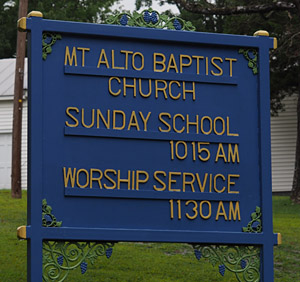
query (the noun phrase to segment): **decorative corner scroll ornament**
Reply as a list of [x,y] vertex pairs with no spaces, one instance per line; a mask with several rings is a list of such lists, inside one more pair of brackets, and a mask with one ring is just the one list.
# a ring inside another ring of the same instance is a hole
[[46,60],[47,56],[52,53],[52,47],[56,42],[57,40],[61,40],[62,38],[63,37],[59,34],[52,33],[48,32],[44,32],[43,34],[42,41],[42,56],[43,60]]
[[251,215],[252,220],[248,223],[247,227],[243,227],[242,230],[243,232],[256,233],[261,233],[262,231],[262,225],[261,218],[262,214],[261,212],[261,208],[257,206],[255,210]]
[[258,74],[258,51],[255,49],[239,49],[239,53],[243,54],[243,55],[247,61],[248,59],[248,67],[253,70],[252,71],[254,75]]
[[52,213],[52,207],[48,205],[46,199],[43,199],[42,204],[42,226],[45,227],[61,227],[62,223],[62,221],[57,221],[55,216]]
[[88,267],[88,263],[95,264],[95,260],[99,257],[104,255],[109,259],[112,255],[114,243],[100,242],[73,242],[57,241],[53,242],[49,241],[43,241],[43,281],[64,281],[67,277],[70,272],[80,266],[81,274],[85,274]]
[[144,27],[162,29],[178,30],[195,31],[195,28],[190,21],[186,21],[178,17],[174,17],[170,18],[166,15],[160,14],[156,11],[149,8],[139,13],[134,10],[133,14],[125,13],[120,13],[111,15],[107,18],[105,22],[107,24],[115,24],[124,26],[128,25],[129,26]]
[[196,244],[193,245],[195,256],[199,261],[202,257],[209,259],[209,262],[214,266],[218,264],[219,271],[220,275],[224,276],[226,271],[227,270],[235,274],[235,276],[239,282],[245,281],[246,282],[260,282],[260,248],[256,246],[241,246],[219,245],[210,245]]

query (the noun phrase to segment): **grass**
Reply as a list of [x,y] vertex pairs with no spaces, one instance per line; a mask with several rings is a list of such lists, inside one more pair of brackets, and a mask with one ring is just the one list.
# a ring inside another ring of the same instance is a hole
[[[119,243],[114,246],[113,256],[108,260],[104,256],[97,259],[94,265],[89,264],[86,274],[82,275],[79,268],[71,272],[65,281],[95,281],[132,282],[136,281],[153,282],[168,282],[172,281],[183,282],[194,282],[199,281],[203,282],[218,281],[228,282],[237,281],[233,274],[227,270],[223,278],[218,271],[218,264],[213,267],[206,259],[197,260],[194,255],[192,247],[186,244],[129,243]],[[20,241],[16,239],[16,228],[21,225],[26,225],[26,192],[23,192],[23,199],[18,200],[12,199],[8,190],[0,190],[0,221],[1,225],[0,232],[0,281],[10,282],[21,281],[26,281],[26,241]],[[283,244],[274,248],[275,282],[300,281],[299,267],[300,263],[300,205],[292,205],[288,197],[274,196],[273,200],[274,220],[274,232],[283,234]]]
[[275,267],[274,271],[275,275],[275,281],[300,281],[300,274],[299,270],[300,260],[300,205],[296,205],[291,202],[288,197],[282,197],[278,196],[273,198],[273,216],[274,226],[273,228],[275,233],[281,233],[283,241],[282,245],[275,247],[274,258],[274,263]]

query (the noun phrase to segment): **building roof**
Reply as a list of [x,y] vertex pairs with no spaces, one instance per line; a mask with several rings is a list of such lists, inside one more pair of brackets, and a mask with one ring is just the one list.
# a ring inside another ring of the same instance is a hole
[[[0,59],[0,100],[3,99],[12,99],[12,98],[14,94],[14,88],[15,68],[15,63],[16,59],[14,58],[11,58],[7,59]],[[27,89],[27,57],[25,60],[24,71],[25,75],[24,76],[24,89]]]

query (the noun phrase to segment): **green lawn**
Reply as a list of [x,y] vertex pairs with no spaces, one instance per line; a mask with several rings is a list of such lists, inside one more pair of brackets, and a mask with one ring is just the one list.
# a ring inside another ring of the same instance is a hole
[[[88,270],[83,276],[79,267],[71,272],[65,281],[105,281],[122,282],[131,281],[158,282],[179,281],[184,282],[237,281],[233,273],[226,271],[223,278],[219,273],[218,263],[213,267],[207,259],[196,260],[191,245],[183,244],[129,243],[119,243],[114,246],[110,260],[103,256],[97,258],[94,265],[88,264]],[[9,190],[0,190],[0,220],[1,224],[0,233],[0,280],[5,282],[26,281],[26,241],[19,241],[16,237],[16,228],[21,225],[26,225],[26,192],[23,192],[23,200],[11,199]],[[275,248],[275,282],[300,281],[300,274],[299,270],[300,260],[300,206],[291,204],[288,197],[275,196],[273,200],[274,220],[274,233],[281,232],[283,239],[283,244]]]

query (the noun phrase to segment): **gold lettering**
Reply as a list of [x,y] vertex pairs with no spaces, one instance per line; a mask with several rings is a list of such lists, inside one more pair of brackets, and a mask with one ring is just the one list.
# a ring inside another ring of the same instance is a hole
[[140,131],[139,125],[137,119],[135,112],[136,111],[132,111],[132,112],[129,123],[128,128],[128,130],[130,130],[132,126],[136,127],[137,130]]
[[215,63],[215,60],[219,60],[222,64],[223,60],[223,59],[219,57],[213,57],[212,59],[211,57],[211,62],[214,67],[220,71],[217,73],[216,73],[212,70],[211,69],[211,74],[213,74],[215,76],[222,76],[223,72],[223,70],[220,66]]
[[239,134],[235,133],[230,133],[230,121],[229,117],[226,118],[227,122],[227,135],[230,136],[239,136]]
[[235,202],[235,209],[234,209],[232,201],[230,201],[229,204],[229,219],[230,221],[232,217],[235,222],[238,215],[238,219],[239,221],[241,220],[240,213],[239,202]]
[[135,190],[135,172],[133,169],[132,174],[132,190]]
[[[225,131],[225,122],[223,118],[221,117],[216,117],[214,120],[214,130],[215,134],[219,135],[223,135]],[[217,121],[220,120],[222,125],[222,131],[220,132],[217,131]]]
[[200,59],[204,59],[204,57],[202,56],[192,56],[192,58],[195,58],[197,63],[196,66],[197,64],[197,74],[200,74]]
[[194,206],[192,210],[194,211],[194,215],[192,215],[192,216],[187,213],[185,214],[187,218],[192,220],[196,218],[198,214],[197,206],[198,206],[196,201],[192,200],[190,200],[186,202],[185,205],[188,206],[191,202]]
[[232,149],[232,144],[229,143],[228,146],[228,162],[231,162],[231,158],[233,163],[235,163],[236,159],[238,164],[240,162],[239,157],[238,144],[234,144],[234,153]]
[[195,122],[189,121],[189,116],[188,114],[186,118],[187,118],[186,124],[187,128],[187,133],[190,133],[190,125],[192,125],[196,126],[196,132],[198,135],[199,131],[199,117],[200,116],[196,115],[196,120]]
[[[208,201],[201,201],[200,204],[199,208],[200,212],[200,214],[201,218],[205,219],[209,219],[211,216],[211,203]],[[203,207],[202,209],[203,204],[207,204],[208,206],[208,214],[206,215],[203,214]]]
[[205,190],[207,179],[208,173],[206,173],[204,174],[203,185],[202,185],[200,177],[198,173],[196,173],[197,182],[200,190],[202,192],[206,191]]
[[92,118],[91,123],[90,125],[86,125],[84,119],[85,119],[84,108],[82,108],[81,115],[82,115],[81,118],[82,125],[86,128],[90,128],[94,126],[94,122],[95,120],[94,115],[95,111],[93,108],[91,112],[92,112]]
[[75,66],[77,66],[77,60],[76,49],[77,48],[73,47],[72,52],[72,56],[70,56],[70,53],[69,48],[70,47],[66,46],[65,53],[65,58],[64,65],[70,64],[68,65],[72,66],[73,64],[73,59],[74,61]]
[[69,180],[70,181],[72,189],[73,188],[75,184],[76,172],[76,168],[73,168],[73,172],[72,169],[69,167],[66,174],[66,167],[63,167],[64,183],[64,187],[68,187]]
[[131,51],[121,50],[120,53],[125,53],[125,68],[127,71],[128,67],[128,58],[129,56],[127,55],[132,54],[134,53]]
[[136,97],[136,78],[133,78],[133,86],[132,84],[128,84],[126,83],[126,79],[124,76],[123,80],[123,84],[124,98],[126,95],[126,89],[129,88],[133,88],[134,90],[134,97]]
[[99,57],[97,68],[99,68],[101,64],[105,64],[106,68],[108,69],[110,68],[109,65],[106,54],[104,49],[102,49],[100,54]]
[[[119,110],[113,110],[113,129],[121,130],[125,128],[125,119],[126,117],[124,112]],[[120,114],[122,117],[122,125],[120,126],[116,126],[116,118],[117,114]]]
[[[209,116],[205,116],[201,118],[201,132],[204,134],[209,135],[212,131],[212,120]],[[204,122],[206,118],[209,122],[209,130],[207,131],[204,130]]]
[[139,78],[139,93],[142,97],[147,98],[151,95],[152,91],[152,88],[151,79],[148,79],[149,91],[147,94],[144,94],[142,91],[142,79]]
[[148,112],[148,114],[146,118],[144,117],[142,112],[140,110],[139,113],[144,125],[144,131],[147,131],[147,123],[150,117],[151,113],[152,112]]
[[[195,182],[195,177],[193,173],[189,173],[185,172],[187,173],[183,173],[183,192],[185,192],[185,189],[186,185],[190,185],[191,187],[192,192],[195,192],[194,185],[193,183]],[[191,177],[191,180],[189,181],[188,182],[186,178],[188,177]]]
[[[154,53],[154,58],[153,56],[154,61],[153,70],[156,72],[164,72],[166,68],[166,67],[165,63],[166,59],[165,55],[161,53]],[[157,68],[157,65],[162,65],[162,68],[160,69]],[[163,59],[159,61],[158,62],[157,57],[161,57]]]
[[159,174],[161,174],[165,177],[166,177],[166,173],[163,171],[155,171],[154,173],[154,177],[156,181],[160,183],[162,186],[163,187],[158,187],[155,185],[153,185],[153,189],[157,191],[164,191],[166,188],[166,184],[159,178],[158,177]]
[[104,175],[107,180],[112,184],[112,186],[108,186],[105,182],[104,184],[105,185],[103,185],[105,189],[107,189],[112,190],[116,188],[116,182],[107,174],[111,173],[115,175],[118,173],[115,170],[111,169],[107,169],[104,171]]
[[[145,183],[149,180],[149,176],[148,172],[139,170],[137,170],[136,173],[136,190],[139,190],[139,184],[141,183]],[[141,175],[145,176],[145,178],[143,179],[140,178],[140,174]]]
[[85,51],[90,51],[90,48],[78,47],[77,46],[77,50],[81,51],[82,53],[82,67],[86,66],[85,65]]
[[170,120],[171,116],[169,113],[160,113],[159,115],[159,119],[165,126],[166,124],[167,129],[162,129],[159,125],[159,131],[162,132],[170,132],[171,128],[170,124],[169,124],[163,119],[162,118],[163,116],[167,116]]
[[173,127],[174,131],[178,133],[182,133],[185,129],[185,128],[183,125],[181,129],[177,129],[176,126],[176,118],[179,117],[181,118],[184,123],[185,119],[183,115],[179,114],[175,114],[173,118]]
[[121,179],[121,175],[119,174],[121,174],[120,170],[118,170],[117,185],[117,189],[120,189],[121,187],[121,182],[123,182],[127,183],[128,190],[130,190],[130,184],[131,180],[130,182],[131,176],[130,178],[131,174],[129,169],[128,171],[128,175],[127,177],[129,178]]
[[217,178],[222,178],[223,182],[224,181],[226,180],[225,176],[221,174],[218,174],[214,176],[214,190],[218,193],[223,193],[226,188],[224,185],[221,190],[218,190],[217,185]]
[[[87,170],[83,169],[79,169],[77,172],[76,177],[76,183],[79,188],[86,188],[88,186],[89,182],[89,174]],[[82,171],[86,176],[86,183],[82,185],[80,184],[79,180],[79,176]]]
[[180,98],[181,94],[180,92],[176,95],[178,96],[173,96],[172,91],[171,92],[172,88],[171,88],[174,83],[177,84],[177,85],[179,89],[181,85],[180,84],[178,81],[170,81],[169,86],[169,95],[172,99],[176,100]]
[[186,93],[192,93],[193,95],[193,100],[194,102],[196,98],[195,89],[195,82],[192,82],[193,89],[189,90],[190,89],[186,89],[185,82],[184,80],[183,83],[183,100],[187,99],[186,98]]
[[111,82],[113,79],[117,80],[118,83],[121,84],[121,82],[119,78],[117,77],[110,77],[109,80],[109,93],[114,96],[118,96],[121,92],[121,89],[118,90],[118,92],[113,92],[111,86]]
[[215,162],[218,162],[219,158],[223,158],[223,159],[225,163],[227,162],[226,155],[224,151],[224,149],[222,143],[219,143],[217,152]]
[[[167,101],[167,92],[166,94],[167,82],[164,80],[155,80],[155,96],[157,100],[158,96],[158,91],[162,91],[164,95],[164,97]],[[158,83],[163,83],[164,85],[164,87],[158,87]]]
[[[216,218],[216,222],[217,221],[219,220],[219,216],[224,216],[224,218],[227,222],[227,215],[225,211],[224,206],[222,201],[220,201],[218,207]],[[221,210],[223,211],[220,211]]]
[[232,77],[233,70],[231,69],[233,69],[232,64],[232,62],[236,62],[237,60],[238,59],[230,58],[225,58],[225,61],[229,61],[229,66],[230,64],[229,69],[230,73],[230,77]]
[[[187,143],[183,141],[177,141],[175,147],[175,153],[177,158],[181,160],[185,159],[187,156]],[[181,155],[179,153],[179,148],[178,150],[179,145],[182,145],[183,147],[183,153],[185,154]]]
[[75,124],[71,124],[67,121],[64,123],[69,127],[77,127],[79,125],[79,121],[69,112],[72,110],[77,111],[75,112],[79,113],[79,109],[76,107],[68,107],[66,110],[66,114],[72,119],[75,121]]
[[241,175],[233,174],[228,174],[228,182],[227,180],[228,193],[239,194],[239,191],[231,191],[231,186],[235,185],[235,182],[231,181],[231,178],[239,178],[240,176]]
[[[184,55],[180,54],[180,73],[183,73],[183,67],[189,67],[192,63],[192,58],[188,55]],[[183,63],[184,58],[185,59],[188,59],[188,62],[187,63]]]
[[208,57],[205,57],[205,65],[206,75],[208,75],[208,69],[209,71],[208,66]]
[[97,128],[101,127],[100,126],[100,121],[99,116],[107,129],[110,129],[110,111],[108,108],[107,113],[106,121],[105,119],[100,110],[101,109],[97,109]]
[[178,181],[176,179],[172,179],[173,174],[175,176],[180,176],[181,174],[181,172],[169,172],[168,190],[170,191],[179,192],[180,192],[180,188],[173,188],[171,187],[172,185],[173,182],[174,184]]
[[[144,58],[143,54],[139,52],[135,52],[132,57],[132,66],[135,70],[139,71],[143,69],[144,69]],[[135,62],[135,56],[137,56],[138,54],[141,58],[141,66],[140,68],[136,67]]]
[[[103,175],[102,171],[98,169],[91,168],[90,171],[90,188],[92,188],[92,183],[93,181],[97,181],[99,186],[99,188],[103,189],[102,188],[101,180],[103,176]],[[94,177],[94,173],[98,173],[99,175],[98,177]]]
[[124,67],[121,67],[115,66],[115,54],[113,49],[111,50],[112,62],[112,69],[124,69]]
[[168,73],[171,68],[174,69],[175,69],[176,73],[178,73],[178,70],[175,59],[173,54],[171,54],[169,60],[167,70]]

